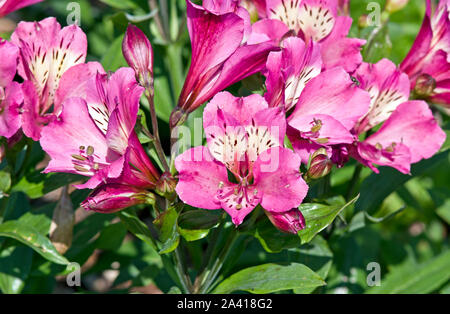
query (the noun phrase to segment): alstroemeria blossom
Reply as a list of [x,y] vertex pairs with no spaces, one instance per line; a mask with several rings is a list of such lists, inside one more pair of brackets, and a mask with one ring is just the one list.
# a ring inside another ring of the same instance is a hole
[[[360,50],[365,41],[360,39],[347,37],[353,20],[348,16],[338,16],[338,0],[300,0],[296,1],[284,0],[266,0],[266,8],[268,18],[257,22],[254,26],[256,32],[265,31],[268,37],[273,38],[275,31],[275,26],[277,29],[276,33],[285,33],[290,31],[296,34],[308,44],[312,41],[319,44],[323,62],[324,69],[330,69],[337,66],[343,67],[346,71],[350,73],[354,71],[362,61]],[[284,23],[284,30],[278,25],[273,25],[272,20],[278,20]],[[271,23],[272,27],[264,27],[263,24]]]
[[383,59],[375,64],[363,63],[358,69],[355,74],[356,78],[359,82],[361,88],[366,90],[370,93],[371,101],[368,112],[360,122],[357,128],[357,133],[360,134],[372,128],[385,121],[398,106],[409,99],[410,92],[409,85],[409,79],[407,75],[399,70],[394,63],[387,59]]
[[356,159],[376,172],[379,172],[372,164],[393,167],[403,173],[409,173],[411,164],[430,157],[437,152],[445,140],[446,136],[435,120],[431,111],[426,103],[422,101],[408,101],[409,93],[409,82],[407,76],[399,70],[391,61],[384,59],[373,65],[364,64],[357,70],[356,75],[361,83],[361,87],[367,90],[371,95],[371,105],[368,112],[355,127],[354,132],[359,135],[383,123],[380,129],[363,141],[349,147],[348,152]]
[[321,73],[322,65],[322,61],[318,44],[312,43],[307,47],[302,39],[295,37],[289,37],[282,42],[282,50],[278,52],[270,52],[267,62],[265,74],[266,76],[266,87],[267,91],[265,97],[271,107],[281,106],[284,107],[286,112],[293,108],[297,103],[302,92],[308,82]]
[[300,158],[290,150],[283,147],[286,128],[284,113],[280,108],[270,108],[262,96],[254,95],[238,99],[225,91],[216,95],[205,108],[203,119],[208,147],[199,146],[188,150],[176,158],[175,166],[179,173],[179,181],[175,190],[183,202],[196,207],[208,209],[224,209],[232,218],[234,224],[239,225],[250,212],[259,204],[267,211],[277,213],[284,213],[300,205],[308,189],[299,172]]
[[84,63],[87,49],[87,41],[86,36],[78,26],[73,25],[62,28],[55,18],[50,17],[38,22],[20,22],[10,39],[20,50],[18,72],[24,80],[24,104],[22,110],[23,123],[22,127],[24,134],[35,140],[39,140],[42,127],[52,121],[59,113],[61,109],[61,103],[54,102],[61,77],[72,66],[80,63]]
[[1,0],[0,3],[0,17],[7,15],[12,12],[20,9],[27,6],[43,1],[44,0]]
[[246,40],[250,40],[251,31],[250,18],[248,13],[243,7],[239,6],[237,0],[226,0],[219,2],[211,0],[204,0],[203,7],[194,4],[187,0],[187,24],[191,40],[192,52],[191,64],[176,108],[171,116],[170,123],[172,127],[184,121],[188,114],[210,99],[216,94],[231,85],[263,69],[269,52],[275,49],[271,41],[255,44],[248,44]]
[[288,136],[297,154],[301,156],[303,162],[306,163],[312,153],[321,147],[330,147],[334,145],[346,144],[350,144],[354,142],[355,138],[351,131],[355,125],[367,112],[370,102],[370,97],[368,93],[357,87],[345,70],[341,68],[336,68],[326,71],[314,78],[306,85],[301,94],[293,112],[288,118],[288,123],[290,127],[288,131]]
[[0,135],[10,139],[19,129],[21,124],[19,109],[22,103],[23,99],[22,89],[18,83],[13,81],[16,71],[19,52],[18,48],[14,45],[0,38]]
[[410,51],[401,64],[399,68],[409,76],[411,84],[411,90],[415,90],[418,78],[424,75],[429,75],[433,79],[431,91],[428,95],[418,95],[434,102],[450,106],[450,59],[449,55],[450,51],[450,0],[441,0],[433,13],[431,0],[427,0],[427,5],[426,14],[422,26]]
[[[100,184],[111,182],[128,184],[143,187],[153,188],[159,176],[158,172],[149,159],[138,140],[134,131],[140,99],[143,89],[136,81],[134,71],[130,68],[121,68],[109,77],[97,63],[77,65],[70,69],[60,84],[72,84],[79,87],[71,92],[62,105],[63,109],[59,117],[42,130],[41,146],[50,155],[51,160],[44,172],[63,172],[74,173],[91,177],[85,184],[78,186],[78,188],[97,188]],[[129,168],[125,167],[129,162],[134,166]],[[122,180],[117,179],[123,174]],[[126,170],[128,175],[123,175]]]

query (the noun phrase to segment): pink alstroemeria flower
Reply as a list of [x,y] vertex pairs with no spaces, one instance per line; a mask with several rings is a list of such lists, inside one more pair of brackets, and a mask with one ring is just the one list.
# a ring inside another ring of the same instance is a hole
[[288,118],[288,136],[297,154],[302,158],[302,162],[307,163],[310,155],[320,148],[325,147],[329,148],[336,145],[347,144],[351,144],[355,141],[355,137],[352,131],[355,125],[367,112],[370,102],[370,94],[356,86],[346,71],[342,68],[335,68],[324,72],[318,76],[310,80],[304,88],[292,113]]
[[38,22],[20,22],[10,39],[20,50],[18,73],[25,80],[23,84],[24,96],[24,103],[22,109],[22,128],[25,135],[35,140],[39,140],[42,127],[52,121],[60,112],[62,103],[54,102],[60,79],[67,70],[74,65],[85,62],[87,47],[87,41],[86,36],[78,26],[73,25],[62,28],[55,18],[50,17]]
[[276,49],[271,41],[255,44],[249,44],[252,31],[249,14],[244,8],[238,5],[238,0],[226,0],[222,1],[204,0],[203,7],[194,4],[187,0],[187,24],[191,40],[192,56],[190,68],[178,102],[178,106],[171,115],[170,124],[173,127],[183,122],[188,114],[210,99],[216,94],[231,85],[263,69],[269,52]]
[[[441,0],[433,13],[431,0],[427,0],[427,5],[426,14],[422,26],[410,51],[401,64],[399,68],[409,76],[411,83],[411,90],[416,90],[417,96],[424,98],[433,102],[449,106],[450,104],[450,59],[449,55],[450,51],[450,0]],[[427,82],[427,86],[423,86],[423,81]]]
[[284,113],[280,108],[270,108],[262,96],[254,95],[243,98],[237,98],[225,91],[216,95],[205,108],[203,119],[208,147],[199,146],[188,150],[176,158],[175,166],[179,173],[179,181],[175,190],[182,201],[193,206],[206,209],[223,209],[231,215],[234,225],[240,225],[246,216],[259,204],[267,211],[274,213],[284,213],[300,205],[309,190],[299,171],[300,158],[290,150],[283,147],[286,128]]
[[[255,38],[263,38],[261,33],[265,34],[268,38],[279,40],[283,38],[278,35],[290,32],[297,35],[307,43],[314,42],[319,44],[323,62],[323,69],[329,69],[338,66],[343,67],[349,73],[353,72],[362,62],[361,47],[365,44],[365,40],[354,38],[347,38],[353,20],[348,16],[338,16],[339,0],[266,0],[266,8],[268,18],[257,22],[253,26]],[[281,21],[283,23],[274,23],[273,20]]]
[[391,61],[384,59],[373,65],[364,64],[357,70],[356,75],[360,82],[360,86],[368,91],[371,96],[371,104],[368,112],[355,127],[354,132],[359,135],[382,123],[381,128],[366,139],[351,146],[348,150],[351,156],[378,173],[378,169],[373,166],[373,164],[392,167],[408,175],[412,164],[432,156],[437,152],[444,142],[446,137],[445,132],[440,128],[427,104],[423,101],[408,101],[409,95],[409,81],[407,75],[401,72]]
[[7,15],[12,12],[18,10],[22,8],[42,1],[43,0],[0,0],[0,17]]
[[[144,188],[154,188],[159,176],[158,172],[149,159],[141,145],[134,131],[140,99],[143,89],[136,81],[134,71],[130,68],[121,68],[109,77],[98,63],[89,63],[75,66],[68,71],[61,81],[62,87],[71,84],[77,87],[68,93],[56,96],[67,99],[62,106],[62,111],[58,118],[45,127],[42,132],[41,145],[52,159],[44,172],[61,172],[74,173],[91,177],[86,183],[76,187],[93,189],[104,183],[123,183]],[[123,167],[131,163],[133,167]]]
[[19,111],[19,107],[21,106],[23,99],[22,89],[18,83],[13,81],[16,72],[18,60],[19,50],[16,46],[0,38],[0,135],[10,139],[20,128],[21,123]]
[[271,107],[283,106],[286,112],[290,110],[296,105],[303,90],[309,81],[321,73],[322,65],[322,61],[318,44],[312,43],[307,47],[302,39],[295,37],[289,37],[282,42],[282,50],[278,52],[270,52],[267,62],[265,74],[266,76],[266,87],[267,91],[265,97]]

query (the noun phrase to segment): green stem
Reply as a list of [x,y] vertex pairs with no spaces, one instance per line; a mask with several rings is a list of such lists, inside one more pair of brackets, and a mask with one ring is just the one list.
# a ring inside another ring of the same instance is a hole
[[214,262],[210,269],[206,269],[207,273],[206,277],[200,285],[199,293],[202,294],[209,292],[210,289],[217,276],[222,268],[227,257],[230,252],[230,250],[237,239],[239,235],[238,231],[235,229],[233,229],[223,249],[218,257]]
[[355,168],[353,175],[348,188],[346,196],[346,200],[349,201],[353,196],[359,184],[360,177],[363,167],[361,164],[358,164]]
[[156,151],[165,171],[170,173],[170,169],[165,155],[161,144],[159,133],[158,122],[154,103],[153,96],[153,86],[147,86],[145,90],[145,95],[148,100],[151,117],[153,135],[154,139],[154,144]]
[[182,261],[182,255],[181,257],[180,247],[178,246],[175,250],[173,256],[174,254],[175,267],[175,271],[177,275],[179,282],[180,280],[181,287],[184,291],[184,293],[192,293],[192,284],[185,269],[184,265]]

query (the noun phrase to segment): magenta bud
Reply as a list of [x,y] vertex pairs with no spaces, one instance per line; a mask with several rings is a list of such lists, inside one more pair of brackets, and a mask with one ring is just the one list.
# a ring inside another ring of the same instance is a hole
[[331,172],[333,166],[333,162],[332,161],[329,157],[326,150],[323,148],[321,148],[315,152],[311,158],[311,161],[310,166],[307,173],[308,178],[313,179],[319,179],[327,175]]
[[81,203],[81,206],[87,210],[103,213],[112,213],[139,204],[153,204],[155,201],[155,195],[145,190],[138,189],[127,185],[117,184],[106,184],[97,188],[90,194],[86,200]]
[[289,233],[296,234],[301,230],[305,228],[305,220],[300,210],[296,208],[289,211],[282,213],[278,213],[270,212],[266,211],[266,215],[267,215],[269,219],[276,228],[283,232]]
[[416,83],[414,90],[415,94],[421,98],[427,98],[431,96],[436,87],[436,81],[431,75],[427,74],[423,73],[425,74],[422,74],[417,78]]
[[153,51],[150,42],[143,32],[137,27],[130,24],[127,28],[122,44],[122,51],[125,59],[129,66],[135,70],[137,80],[143,87],[150,87],[153,83]]

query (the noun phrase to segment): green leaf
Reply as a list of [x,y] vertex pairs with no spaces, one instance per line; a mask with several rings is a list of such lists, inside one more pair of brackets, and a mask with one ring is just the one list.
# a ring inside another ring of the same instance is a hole
[[264,219],[257,224],[254,234],[254,237],[258,239],[260,243],[265,250],[270,253],[277,253],[282,251],[283,249],[299,247],[301,244],[300,238],[296,235],[282,232],[275,227],[273,225],[268,219]]
[[192,210],[184,212],[181,214],[178,220],[178,224],[181,228],[186,229],[196,230],[205,229],[209,229],[214,227],[218,224],[221,214],[219,211],[214,211],[204,210],[198,209],[200,210]]
[[7,193],[11,186],[11,176],[9,172],[4,171],[0,171],[0,198],[1,198]]
[[298,232],[302,244],[310,242],[314,237],[317,234],[323,230],[334,221],[335,218],[346,208],[356,202],[359,196],[358,196],[344,205],[336,205],[310,204],[302,204],[299,208],[305,218],[306,228]]
[[47,237],[38,232],[35,228],[31,226],[25,225],[19,221],[7,221],[0,225],[0,236],[10,237],[21,242],[26,245],[30,247],[38,253],[43,257],[55,263],[64,265],[69,264],[69,261],[63,256],[58,253],[53,245]]
[[126,235],[127,231],[126,226],[122,223],[114,223],[116,224],[111,224],[104,228],[100,234],[100,235],[96,242],[96,248],[104,250],[109,250],[113,251],[118,249],[122,243]]
[[376,294],[415,294],[419,293],[424,294],[433,292],[447,282],[450,278],[450,251],[447,251],[432,259],[422,264],[417,264],[410,262],[404,265],[394,268],[385,278],[381,280],[381,285],[368,290],[367,293]]
[[227,294],[236,291],[246,291],[257,294],[269,293],[294,289],[319,287],[326,284],[322,278],[305,265],[296,263],[285,266],[276,264],[269,263],[244,269],[230,276],[217,286],[213,293],[218,294]]
[[373,213],[391,193],[395,191],[401,186],[414,177],[429,173],[434,169],[446,165],[448,162],[449,151],[447,150],[419,163],[413,165],[411,171],[412,175],[405,175],[392,168],[386,167],[380,167],[380,174],[371,174],[368,178],[364,180],[360,189],[360,197],[356,205],[356,209],[359,211],[365,211],[369,213]]
[[0,290],[5,294],[16,294],[21,292],[31,269],[33,251],[24,246],[11,246],[0,251]]
[[129,0],[99,0],[102,2],[114,8],[123,10],[130,9],[134,9],[138,7],[135,1]]
[[101,63],[106,71],[115,71],[119,68],[124,66],[128,66],[122,54],[122,44],[123,36],[120,36],[114,40],[106,52],[101,60]]
[[159,227],[160,233],[159,240],[162,244],[162,245],[159,251],[160,254],[164,254],[169,253],[176,249],[179,243],[180,239],[180,235],[178,231],[177,221],[179,215],[176,207],[171,207],[164,212],[154,221],[155,225]]
[[178,226],[178,231],[181,236],[188,242],[197,241],[206,237],[209,233],[209,229],[191,230],[187,229],[183,229],[179,227]]
[[131,233],[132,233],[138,238],[150,245],[150,246],[156,250],[157,248],[152,235],[149,229],[146,224],[139,219],[134,211],[129,209],[118,212],[117,214],[121,221]]
[[64,173],[58,173],[44,174],[39,170],[31,173],[21,178],[19,182],[12,187],[12,192],[22,192],[32,199],[40,198],[40,197],[65,185],[78,181],[82,181],[85,177],[79,175]]

